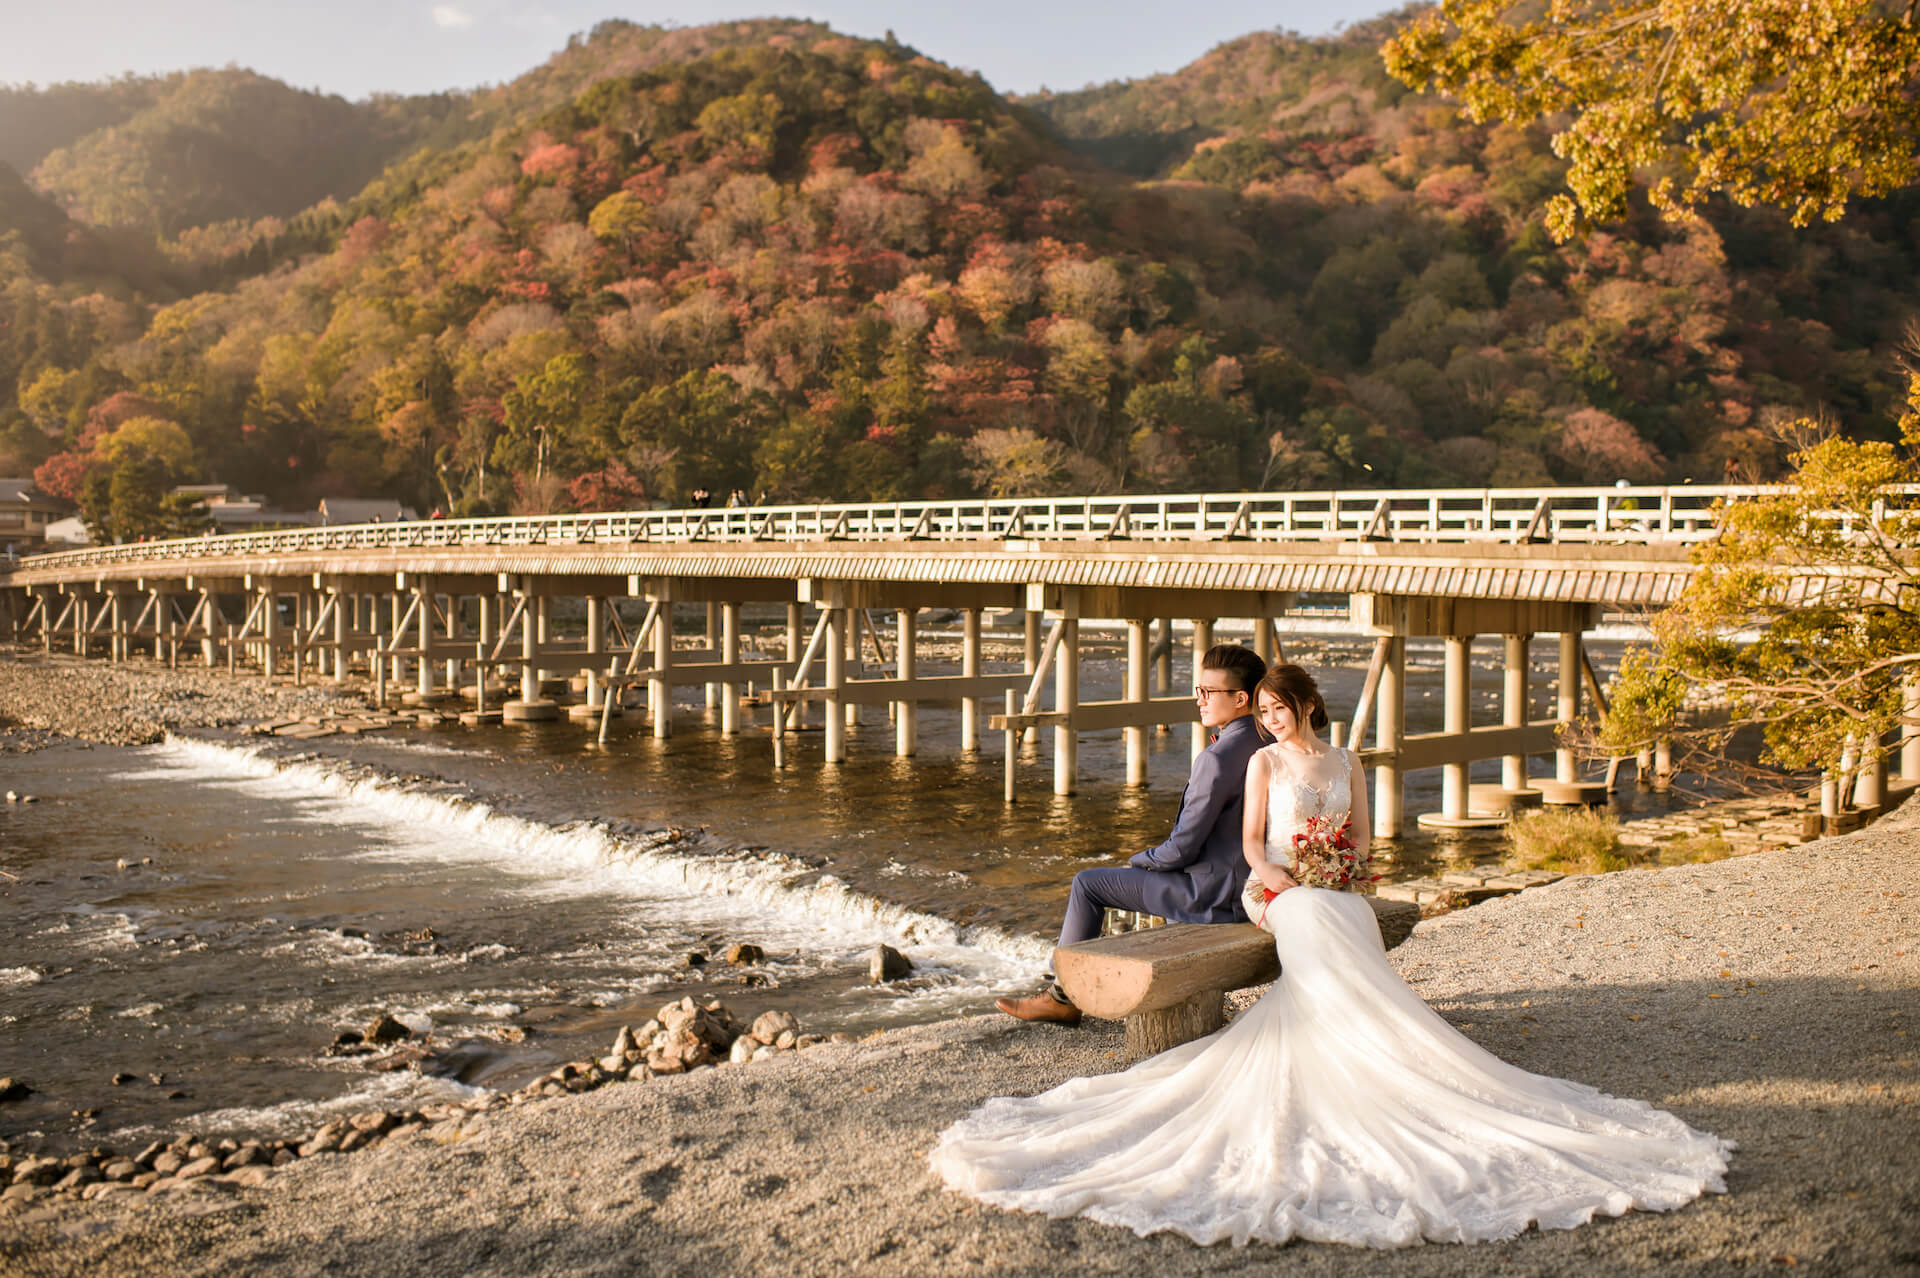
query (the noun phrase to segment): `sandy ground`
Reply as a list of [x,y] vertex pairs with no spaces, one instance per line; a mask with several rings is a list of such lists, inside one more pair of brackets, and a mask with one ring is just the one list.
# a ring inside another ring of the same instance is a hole
[[192,1190],[111,1203],[31,1203],[0,1214],[0,1273],[13,1274],[1190,1274],[1212,1273],[1523,1274],[1718,1273],[1758,1268],[1843,1275],[1920,1274],[1920,881],[1920,812],[1902,812],[1859,834],[1713,864],[1576,879],[1425,922],[1393,956],[1398,969],[1455,1025],[1511,1062],[1656,1102],[1739,1143],[1727,1192],[1667,1215],[1642,1214],[1476,1248],[1437,1244],[1386,1254],[1312,1244],[1199,1248],[1175,1236],[1139,1237],[1091,1222],[1006,1214],[944,1191],[923,1160],[941,1128],[990,1095],[1038,1091],[1073,1075],[1119,1067],[1118,1026],[1030,1027],[991,1013],[751,1064],[632,1084],[476,1116],[455,1134],[438,1128],[351,1155],[306,1159],[257,1190]]

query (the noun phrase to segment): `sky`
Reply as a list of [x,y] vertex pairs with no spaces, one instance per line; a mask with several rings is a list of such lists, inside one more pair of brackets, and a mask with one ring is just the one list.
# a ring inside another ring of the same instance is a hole
[[768,15],[818,19],[847,34],[879,38],[888,30],[929,57],[980,73],[1002,93],[1061,89],[1176,70],[1225,39],[1276,27],[1316,36],[1400,6],[1380,0],[976,0],[959,4],[904,4],[870,0],[637,3],[632,0],[327,0],[0,0],[0,84],[48,83],[231,65],[245,67],[293,84],[358,99],[379,92],[409,94],[506,82],[539,64],[576,34],[607,18],[680,26]]

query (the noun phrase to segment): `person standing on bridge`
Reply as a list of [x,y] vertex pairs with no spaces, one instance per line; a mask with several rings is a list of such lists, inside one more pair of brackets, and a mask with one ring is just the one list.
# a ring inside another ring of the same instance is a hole
[[[1254,691],[1266,673],[1266,662],[1248,647],[1224,644],[1211,647],[1202,658],[1194,690],[1201,722],[1212,734],[1211,743],[1194,762],[1173,831],[1163,843],[1133,856],[1127,866],[1084,870],[1075,875],[1058,945],[1065,946],[1098,937],[1106,908],[1145,912],[1176,922],[1221,923],[1249,921],[1240,898],[1249,867],[1243,856],[1241,829],[1243,797],[1249,760],[1263,743],[1254,716]],[[1073,1024],[1082,1016],[1048,972],[1044,991],[1028,997],[997,999],[998,1009],[1021,1019]]]

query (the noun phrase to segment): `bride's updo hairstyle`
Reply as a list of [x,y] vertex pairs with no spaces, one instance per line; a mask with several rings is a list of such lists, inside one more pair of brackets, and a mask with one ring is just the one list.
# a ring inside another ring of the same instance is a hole
[[1290,709],[1297,722],[1305,722],[1317,731],[1326,729],[1329,720],[1324,701],[1315,681],[1303,668],[1292,664],[1276,664],[1270,668],[1256,687],[1256,706],[1260,692],[1268,694]]

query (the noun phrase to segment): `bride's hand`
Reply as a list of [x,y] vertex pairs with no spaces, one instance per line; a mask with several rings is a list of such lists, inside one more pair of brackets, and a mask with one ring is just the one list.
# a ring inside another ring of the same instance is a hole
[[1298,882],[1283,870],[1275,869],[1269,874],[1262,874],[1261,879],[1267,889],[1277,894],[1298,886]]

